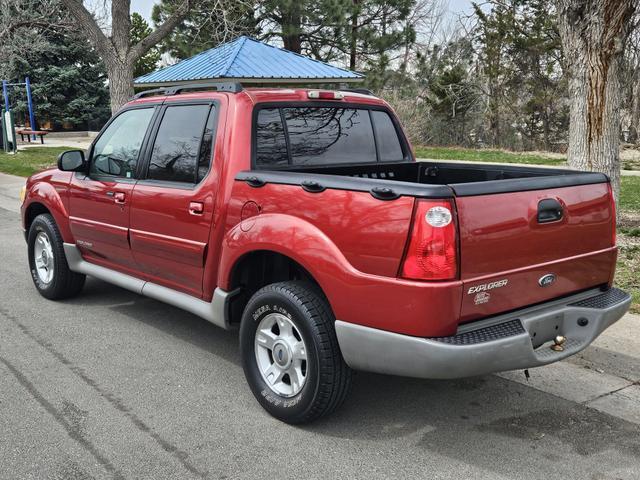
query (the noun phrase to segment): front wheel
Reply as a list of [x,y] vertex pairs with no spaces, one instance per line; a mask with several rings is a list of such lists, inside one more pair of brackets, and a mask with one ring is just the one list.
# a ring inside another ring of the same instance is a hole
[[31,274],[34,284],[41,295],[51,300],[67,298],[76,295],[82,290],[85,280],[85,275],[75,273],[69,269],[64,251],[62,237],[52,216],[48,214],[41,214],[34,219],[30,227],[28,237],[28,255]]
[[351,371],[342,358],[334,328],[334,319],[327,301],[315,287],[305,282],[287,281],[266,286],[254,294],[245,308],[240,329],[240,347],[244,372],[251,389],[258,402],[273,416],[288,423],[307,423],[332,412],[341,405],[346,397],[351,385]]

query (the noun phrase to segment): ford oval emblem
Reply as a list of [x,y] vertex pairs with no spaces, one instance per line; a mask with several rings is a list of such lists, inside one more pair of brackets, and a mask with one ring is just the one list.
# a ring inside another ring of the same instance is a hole
[[549,286],[554,283],[556,279],[556,275],[552,273],[542,276],[538,281],[538,282],[541,287],[545,287]]

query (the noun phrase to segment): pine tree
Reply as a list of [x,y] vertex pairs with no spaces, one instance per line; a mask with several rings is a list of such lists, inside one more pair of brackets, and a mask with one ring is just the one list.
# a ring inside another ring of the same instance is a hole
[[[82,36],[70,29],[46,31],[40,43],[40,49],[31,51],[13,64],[10,78],[20,80],[26,76],[30,77],[37,121],[41,124],[48,120],[54,128],[67,128],[95,130],[100,129],[110,116],[109,95],[106,83],[106,74],[104,66],[96,53]],[[26,97],[23,89],[14,89],[12,98],[16,115],[24,119],[28,117]]]
[[[160,50],[157,46],[152,48],[135,63],[134,70],[134,77],[142,76],[155,70],[157,65],[161,58]],[[139,14],[135,12],[131,14],[131,31],[130,35],[132,45],[134,45],[148,36],[152,31],[152,30],[147,21]]]

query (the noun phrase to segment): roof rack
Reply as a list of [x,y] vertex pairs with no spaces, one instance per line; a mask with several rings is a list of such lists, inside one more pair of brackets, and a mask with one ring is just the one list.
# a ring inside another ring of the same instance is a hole
[[242,85],[238,82],[219,82],[217,83],[198,83],[170,86],[144,91],[138,93],[133,96],[133,100],[152,95],[165,95],[167,96],[176,95],[182,92],[189,91],[194,91],[209,90],[236,93],[243,91]]
[[346,89],[342,89],[342,91],[346,91],[349,92],[362,94],[367,95],[375,96],[375,95],[371,90],[364,88],[348,88]]

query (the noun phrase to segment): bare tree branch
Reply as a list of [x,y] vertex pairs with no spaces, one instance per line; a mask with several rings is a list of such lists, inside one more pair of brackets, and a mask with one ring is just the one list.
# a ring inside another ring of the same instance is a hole
[[117,55],[115,48],[109,39],[100,28],[93,15],[86,9],[81,0],[60,0],[78,22],[80,26],[86,34],[88,39],[107,64],[115,59]]
[[130,49],[129,54],[130,59],[136,60],[146,53],[149,49],[160,42],[173,31],[173,29],[181,23],[187,15],[192,5],[192,0],[183,0],[171,17],[166,20],[149,35]]

